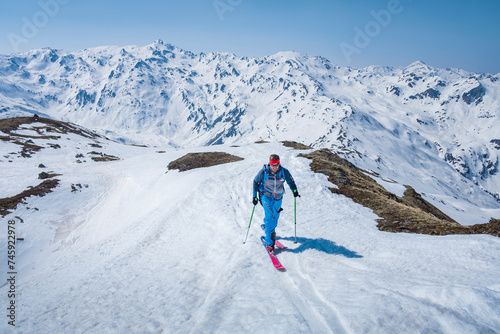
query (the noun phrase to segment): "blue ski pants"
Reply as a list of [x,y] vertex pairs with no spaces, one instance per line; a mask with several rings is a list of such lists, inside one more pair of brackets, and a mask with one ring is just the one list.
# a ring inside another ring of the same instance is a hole
[[264,219],[265,227],[266,240],[266,244],[270,245],[274,243],[274,242],[271,238],[272,233],[275,232],[280,214],[281,205],[282,203],[282,199],[277,200],[269,198],[266,196],[262,196],[261,200],[264,208],[265,215]]

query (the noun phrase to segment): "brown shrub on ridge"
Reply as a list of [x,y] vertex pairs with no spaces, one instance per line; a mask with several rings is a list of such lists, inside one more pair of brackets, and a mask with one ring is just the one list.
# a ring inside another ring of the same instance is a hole
[[16,209],[17,205],[24,202],[25,199],[31,196],[37,196],[42,197],[51,192],[53,188],[57,187],[59,183],[59,179],[48,179],[36,186],[24,191],[17,195],[7,198],[0,198],[0,214],[3,218],[12,211],[8,211]]
[[327,175],[329,181],[337,185],[339,189],[329,188],[334,193],[341,194],[350,198],[355,202],[371,209],[381,218],[377,220],[379,229],[388,232],[405,232],[436,235],[463,234],[489,234],[500,237],[500,224],[499,220],[492,219],[489,223],[470,226],[464,226],[455,221],[428,202],[410,186],[406,186],[403,197],[399,197],[389,192],[361,170],[351,163],[326,149],[322,149],[308,154],[300,154],[298,155],[312,160],[311,167],[313,171]]
[[243,160],[243,158],[239,157],[223,152],[205,152],[203,153],[190,153],[184,156],[169,163],[168,168],[169,170],[173,169],[177,169],[181,172],[197,168],[206,167]]
[[298,150],[306,150],[313,149],[312,147],[293,141],[282,141],[282,143],[285,147],[289,147]]

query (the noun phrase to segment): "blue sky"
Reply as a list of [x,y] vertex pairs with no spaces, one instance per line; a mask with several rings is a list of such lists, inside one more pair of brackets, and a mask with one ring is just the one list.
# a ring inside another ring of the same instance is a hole
[[105,45],[147,45],[158,39],[193,52],[232,52],[239,56],[258,57],[291,50],[306,54],[325,57],[335,64],[357,68],[372,65],[405,66],[419,59],[434,67],[447,68],[461,68],[474,72],[500,73],[500,0],[461,1],[457,0],[300,0],[144,0],[140,1],[122,0],[21,0],[23,1],[0,1],[0,53],[7,54],[45,47],[63,49],[71,51]]

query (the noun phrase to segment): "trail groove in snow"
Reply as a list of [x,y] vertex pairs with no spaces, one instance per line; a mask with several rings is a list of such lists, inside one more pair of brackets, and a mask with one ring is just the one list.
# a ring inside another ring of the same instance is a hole
[[291,292],[292,294],[298,291],[307,291],[307,295],[300,294],[304,304],[309,304],[311,309],[315,311],[316,315],[328,330],[334,333],[348,333],[345,324],[340,320],[339,313],[335,306],[324,298],[317,290],[314,285],[314,283],[302,266],[298,257],[295,257],[295,261],[297,273],[293,279],[290,275],[289,278],[294,288]]

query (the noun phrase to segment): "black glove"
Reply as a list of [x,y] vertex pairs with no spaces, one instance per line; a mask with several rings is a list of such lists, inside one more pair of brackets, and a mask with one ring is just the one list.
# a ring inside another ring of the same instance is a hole
[[258,203],[259,202],[257,197],[254,197],[252,203],[254,204],[252,205],[257,205]]
[[301,197],[298,192],[298,190],[294,190],[293,193],[294,197]]

